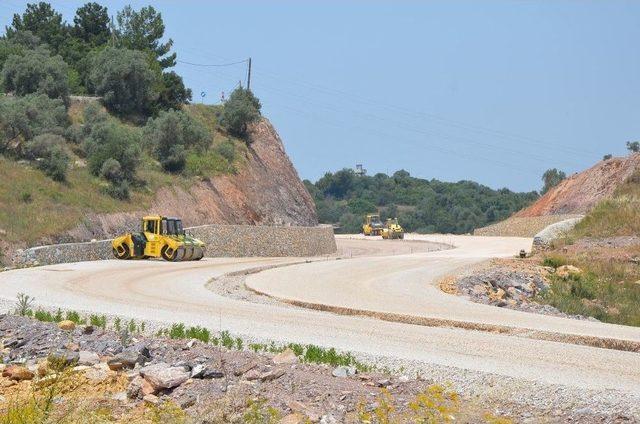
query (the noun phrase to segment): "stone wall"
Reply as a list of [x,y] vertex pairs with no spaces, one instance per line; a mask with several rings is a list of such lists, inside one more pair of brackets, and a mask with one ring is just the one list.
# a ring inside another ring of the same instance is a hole
[[[206,244],[206,257],[244,257],[249,256],[272,257],[303,257],[333,254],[337,251],[332,226],[301,227],[293,226],[210,225],[187,228],[189,233]],[[12,263],[16,266],[40,265],[108,259],[113,258],[111,248],[111,239],[91,242],[70,243],[35,247],[17,251]]]

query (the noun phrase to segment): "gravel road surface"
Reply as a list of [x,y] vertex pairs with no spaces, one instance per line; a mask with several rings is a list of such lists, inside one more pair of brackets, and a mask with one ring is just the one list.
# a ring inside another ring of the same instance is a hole
[[[612,408],[640,418],[640,353],[539,340],[526,337],[457,328],[403,324],[356,316],[348,316],[269,303],[254,303],[222,296],[207,288],[207,282],[228,273],[260,267],[300,262],[300,258],[208,258],[200,262],[171,263],[160,261],[105,261],[64,264],[0,272],[0,298],[13,302],[19,291],[35,296],[39,305],[122,315],[144,320],[196,324],[257,338],[323,345],[384,359],[386,364],[443,375],[463,391],[478,393],[477,387],[490,380],[491,392],[515,402],[536,401],[547,407],[565,402],[568,396],[574,403],[568,407],[592,407],[602,411]],[[532,239],[464,236],[410,236],[407,242],[338,238],[339,249],[345,259],[326,258],[307,263],[271,269],[248,276],[247,285],[276,297],[361,309],[511,326],[521,328],[640,341],[640,329],[537,315],[472,303],[458,297],[442,293],[435,285],[439,278],[492,257],[515,255],[521,248],[530,249]],[[443,246],[434,243],[453,245],[453,249],[433,251]],[[582,402],[577,397],[582,391],[586,394]],[[551,388],[547,394],[541,387]],[[370,246],[372,256],[366,255]]]

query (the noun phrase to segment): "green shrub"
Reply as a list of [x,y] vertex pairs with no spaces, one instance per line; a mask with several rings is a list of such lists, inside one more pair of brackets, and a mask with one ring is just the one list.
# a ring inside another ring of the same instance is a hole
[[76,311],[67,311],[66,316],[66,320],[72,321],[73,322],[77,324],[83,324],[87,321],[85,319],[81,318],[80,314]]
[[227,139],[219,145],[218,145],[216,149],[219,154],[223,157],[231,164],[234,162],[236,153],[235,146],[232,140]]
[[189,327],[185,332],[186,338],[199,340],[205,343],[209,342],[211,337],[210,332],[208,329],[198,326],[193,327]]
[[152,71],[146,52],[109,47],[100,51],[90,59],[89,83],[94,92],[102,97],[105,105],[108,109],[120,115],[133,113],[146,114],[159,96],[159,73]]
[[130,199],[130,194],[129,185],[127,181],[121,181],[117,183],[112,183],[105,187],[104,188],[104,192],[113,198],[119,200],[125,201]]
[[119,162],[115,159],[109,157],[102,165],[100,172],[100,176],[109,181],[113,183],[117,183],[123,181],[123,175],[122,168]]
[[38,136],[28,142],[25,149],[26,153],[29,158],[37,161],[37,166],[46,174],[56,181],[65,181],[70,158],[65,149],[65,141],[61,136],[53,134],[46,133]]
[[14,93],[18,96],[36,93],[45,95],[51,98],[59,98],[66,101],[69,95],[68,74],[68,67],[60,56],[51,56],[47,48],[39,47],[32,50],[26,50],[20,55],[11,55],[7,59],[2,70],[2,84],[5,91]]
[[3,138],[0,142],[0,153],[5,152],[9,141],[21,140],[29,140],[43,133],[62,134],[68,123],[67,113],[63,101],[56,99],[50,99],[46,96],[32,94],[22,97],[0,96],[0,129],[3,133]]
[[172,339],[184,339],[186,334],[185,331],[185,325],[182,323],[176,323],[171,325],[171,327],[169,331],[169,337]]
[[224,174],[235,173],[235,168],[229,162],[220,155],[217,151],[212,150],[205,153],[199,153],[193,152],[188,154],[186,158],[186,163],[185,170],[187,175],[196,176],[209,177]]
[[550,256],[546,256],[543,260],[543,266],[547,266],[556,269],[559,267],[567,264],[567,261],[565,257],[554,255],[548,255]]
[[260,113],[261,105],[259,100],[255,97],[251,91],[240,87],[234,90],[225,104],[222,116],[221,123],[227,130],[231,134],[242,138],[246,136],[248,125],[259,120],[261,116]]
[[34,314],[34,318],[40,321],[45,322],[55,322],[55,320],[54,316],[50,312],[39,309],[37,310],[36,310]]
[[220,337],[221,345],[226,348],[231,350],[234,346],[234,340],[231,336],[229,332],[230,331],[225,330],[221,332]]
[[139,162],[141,151],[139,133],[135,130],[110,120],[96,124],[92,127],[90,136],[85,140],[85,150],[87,154],[89,170],[95,175],[99,176],[106,161],[112,159],[118,162],[120,166],[123,180],[132,181],[135,179],[136,168]]
[[106,329],[107,321],[107,319],[105,315],[90,314],[89,321],[92,326],[97,327],[102,329]]
[[185,168],[187,150],[193,150],[201,153],[207,150],[211,141],[211,135],[206,127],[197,120],[184,112],[172,110],[160,113],[157,118],[148,120],[144,130],[145,137],[154,147],[154,155],[160,162],[164,169],[170,172],[180,172]]

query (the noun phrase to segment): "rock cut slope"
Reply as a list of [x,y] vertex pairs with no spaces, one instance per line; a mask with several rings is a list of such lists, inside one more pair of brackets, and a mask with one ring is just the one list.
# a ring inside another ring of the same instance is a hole
[[565,215],[569,214],[578,215],[587,213],[598,202],[612,195],[614,191],[630,177],[640,166],[640,154],[634,154],[627,157],[605,160],[582,172],[572,175],[550,190],[536,202],[515,214],[514,217],[531,217],[553,215]]
[[268,120],[263,119],[258,123],[252,126],[249,132],[249,145],[244,166],[235,174],[218,176],[204,179],[187,190],[179,186],[171,186],[160,189],[150,207],[146,210],[118,213],[88,215],[85,220],[69,232],[66,238],[76,241],[106,238],[128,229],[137,228],[141,214],[156,213],[169,216],[181,216],[187,226],[196,226],[214,223],[223,224],[284,225],[315,226],[318,222],[313,201],[300,179],[284,148],[282,141],[274,128]]

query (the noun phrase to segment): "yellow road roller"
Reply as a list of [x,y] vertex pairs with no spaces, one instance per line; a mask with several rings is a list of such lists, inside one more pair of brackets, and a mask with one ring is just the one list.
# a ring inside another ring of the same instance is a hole
[[186,234],[181,219],[154,215],[142,217],[141,233],[128,233],[114,239],[112,243],[113,253],[117,259],[144,259],[161,257],[168,261],[188,261],[199,260],[203,258],[206,245],[201,241]]
[[398,218],[392,218],[394,219],[389,218],[386,222],[385,228],[383,229],[381,234],[383,239],[404,239],[404,231],[398,222]]
[[366,214],[364,222],[362,228],[363,234],[366,236],[376,236],[380,235],[383,229],[383,224],[378,214]]

